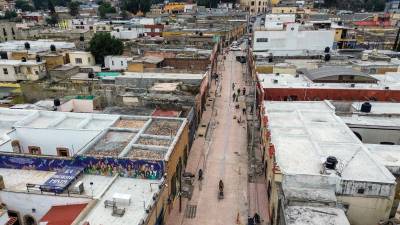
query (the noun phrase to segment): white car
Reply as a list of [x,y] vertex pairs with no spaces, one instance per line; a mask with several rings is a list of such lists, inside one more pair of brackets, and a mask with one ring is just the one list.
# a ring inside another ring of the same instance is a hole
[[230,51],[241,51],[241,48],[237,46],[231,46],[230,49]]

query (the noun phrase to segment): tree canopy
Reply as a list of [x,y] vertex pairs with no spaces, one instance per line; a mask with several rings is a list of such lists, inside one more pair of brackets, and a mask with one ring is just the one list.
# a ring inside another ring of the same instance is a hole
[[218,2],[220,1],[216,0],[197,0],[197,4],[200,6],[205,6],[207,8],[217,8],[218,6]]
[[121,0],[121,6],[122,9],[130,12],[135,14],[139,12],[140,11],[144,13],[144,14],[150,11],[151,5],[152,4],[150,0]]
[[71,16],[77,16],[79,13],[79,9],[80,3],[76,1],[73,1],[68,4],[69,12]]
[[113,8],[109,2],[101,2],[103,3],[99,6],[98,11],[101,18],[105,18],[106,16],[106,14],[111,13],[116,13],[116,9],[114,7]]
[[329,8],[335,8],[344,10],[359,11],[363,10],[376,12],[379,11],[383,11],[385,7],[385,0],[351,0],[347,1],[337,0],[325,0],[325,6]]
[[34,9],[32,5],[30,5],[28,1],[24,0],[17,0],[15,3],[15,8],[20,9],[23,11],[33,11],[33,9]]
[[97,32],[90,41],[89,44],[89,48],[88,50],[94,55],[96,62],[96,63],[103,64],[104,62],[104,57],[108,55],[121,55],[123,52],[123,45],[122,41],[119,40],[114,37],[112,37],[110,33],[104,32]]

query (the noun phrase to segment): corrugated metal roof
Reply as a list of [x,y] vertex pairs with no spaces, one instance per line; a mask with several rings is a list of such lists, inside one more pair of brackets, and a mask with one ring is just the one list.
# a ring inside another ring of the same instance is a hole
[[322,67],[317,69],[304,71],[306,76],[311,80],[316,80],[333,76],[360,76],[369,78],[373,80],[377,80],[375,78],[369,75],[353,69],[348,67],[330,66],[325,66],[327,67]]

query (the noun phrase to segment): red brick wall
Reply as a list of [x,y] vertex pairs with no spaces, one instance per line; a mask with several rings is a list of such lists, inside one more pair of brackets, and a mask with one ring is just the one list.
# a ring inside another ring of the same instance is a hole
[[273,88],[271,89],[264,89],[264,100],[272,100],[279,101],[284,100],[285,97],[290,96],[297,96],[297,100],[300,101],[325,100],[325,99],[332,100],[346,100],[350,101],[354,100],[358,100],[362,101],[374,98],[379,101],[393,101],[400,102],[400,90],[376,90],[354,89],[319,89],[287,88]]

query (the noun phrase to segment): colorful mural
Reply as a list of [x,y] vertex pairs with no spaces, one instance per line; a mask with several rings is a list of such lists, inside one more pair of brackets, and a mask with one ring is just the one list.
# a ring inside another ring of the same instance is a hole
[[99,158],[79,156],[77,161],[83,164],[79,165],[75,164],[77,166],[85,166],[85,173],[98,175],[111,176],[118,174],[123,177],[139,178],[146,179],[159,179],[163,176],[164,170],[162,161],[133,160],[129,159],[103,158]]
[[0,168],[23,169],[49,171],[58,171],[70,166],[75,167],[80,167],[85,168],[84,172],[88,174],[108,176],[113,176],[117,174],[124,177],[147,179],[161,179],[164,173],[164,165],[163,161],[137,160],[118,158],[99,158],[83,156],[78,156],[72,159],[68,158],[64,159],[29,155],[22,155],[0,154]]

